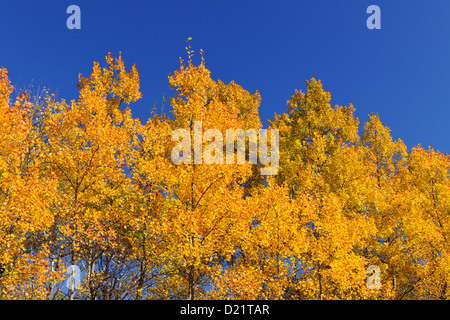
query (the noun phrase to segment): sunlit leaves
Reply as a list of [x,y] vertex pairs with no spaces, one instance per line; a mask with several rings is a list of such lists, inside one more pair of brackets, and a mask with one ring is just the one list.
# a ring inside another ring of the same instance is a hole
[[[280,169],[276,176],[260,176],[257,164],[251,163],[247,153],[243,163],[205,164],[203,151],[213,141],[206,141],[204,134],[209,128],[225,133],[227,129],[259,130],[262,126],[259,116],[260,93],[251,93],[233,81],[227,84],[213,78],[202,57],[200,65],[193,64],[193,51],[188,39],[188,62],[168,77],[173,92],[169,109],[153,112],[145,125],[132,116],[129,105],[141,97],[138,71],[135,65],[128,72],[122,57],[114,58],[108,53],[105,66],[95,62],[90,76],[79,76],[79,99],[68,102],[48,93],[42,100],[33,100],[28,93],[15,93],[5,69],[0,69],[0,263],[5,270],[0,278],[0,299],[424,299],[447,299],[450,276],[449,219],[450,197],[450,156],[430,148],[425,150],[419,145],[408,151],[402,140],[393,141],[389,128],[373,113],[361,128],[353,106],[331,106],[331,93],[325,91],[321,81],[314,78],[306,82],[306,92],[296,90],[287,103],[287,112],[275,115],[269,126],[280,132]],[[172,163],[171,154],[176,142],[170,138],[176,128],[188,132],[192,149],[188,163]],[[79,266],[82,277],[81,286],[73,291],[64,284],[70,264]],[[375,289],[367,287],[367,267],[376,265],[380,269],[381,288]],[[218,147],[227,148],[225,138]],[[195,125],[202,122],[198,133]]]

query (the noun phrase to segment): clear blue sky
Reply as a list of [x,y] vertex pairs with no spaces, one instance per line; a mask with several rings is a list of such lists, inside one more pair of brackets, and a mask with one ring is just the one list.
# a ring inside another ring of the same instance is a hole
[[[353,102],[357,110],[356,114],[363,123],[371,112],[379,113],[383,122],[391,128],[393,137],[403,139],[409,148],[421,143],[426,149],[429,145],[446,153],[450,152],[449,126],[450,112],[450,0],[345,0],[247,1],[243,0],[205,1],[120,1],[86,0],[30,1],[1,1],[0,8],[0,27],[2,31],[0,54],[0,66],[6,67],[14,85],[21,89],[29,84],[46,86],[68,100],[77,97],[76,85],[79,73],[90,74],[93,61],[104,63],[104,58],[109,51],[116,56],[122,51],[127,68],[135,62],[140,73],[143,98],[132,106],[133,114],[145,122],[155,100],[161,101],[162,96],[170,94],[167,75],[179,67],[179,56],[186,58],[185,41],[190,36],[195,50],[203,49],[207,65],[214,79],[220,79],[226,82],[233,80],[251,92],[259,90],[262,96],[260,114],[265,126],[274,113],[282,113],[287,109],[286,102],[296,89],[305,90],[305,81],[313,76],[322,80],[326,90],[332,92],[332,103],[343,105]],[[73,3],[81,8],[81,30],[68,30],[66,8]],[[381,30],[368,30],[366,9],[373,3],[381,8]],[[197,53],[193,61],[200,61]]]

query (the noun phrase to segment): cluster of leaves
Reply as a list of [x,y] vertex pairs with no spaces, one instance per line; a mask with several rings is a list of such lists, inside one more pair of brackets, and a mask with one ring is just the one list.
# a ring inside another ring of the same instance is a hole
[[[105,68],[95,62],[91,76],[78,78],[79,100],[68,103],[48,94],[41,103],[32,103],[25,93],[11,100],[13,90],[4,68],[0,71],[0,299],[447,299],[450,276],[450,202],[449,155],[417,146],[408,152],[402,140],[393,141],[388,128],[382,124],[377,115],[370,115],[360,134],[354,106],[330,106],[331,94],[323,90],[321,80],[308,80],[306,92],[296,91],[288,102],[288,112],[276,116],[269,126],[280,132],[280,166],[278,174],[266,178],[259,175],[258,165],[249,163],[248,156],[244,164],[172,164],[172,131],[184,127],[195,139],[194,122],[202,121],[204,131],[211,128],[219,130],[261,128],[258,110],[261,99],[258,91],[252,94],[234,82],[228,84],[213,80],[204,62],[194,66],[189,51],[189,61],[168,78],[175,91],[169,113],[153,113],[145,125],[132,117],[129,105],[140,98],[138,71],[135,66],[127,72],[122,58],[107,56]],[[367,288],[367,269],[370,265],[380,266],[382,287],[376,290]],[[80,288],[66,288],[67,269],[72,264],[81,268]]]

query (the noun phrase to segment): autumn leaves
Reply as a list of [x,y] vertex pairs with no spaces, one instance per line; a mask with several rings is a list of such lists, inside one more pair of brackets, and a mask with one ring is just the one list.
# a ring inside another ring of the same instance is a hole
[[[296,91],[288,102],[288,112],[275,116],[268,131],[262,130],[258,110],[261,99],[258,92],[250,93],[234,82],[228,84],[213,80],[203,61],[197,66],[190,60],[168,78],[176,93],[170,100],[170,113],[154,113],[145,124],[132,117],[129,105],[141,97],[138,72],[135,65],[127,72],[121,56],[115,59],[107,55],[105,68],[95,62],[91,75],[79,79],[79,100],[69,102],[59,101],[50,95],[40,104],[34,103],[24,94],[11,103],[12,88],[4,68],[0,72],[0,261],[4,269],[0,282],[0,299],[59,299],[355,299],[446,298],[450,267],[448,252],[450,193],[449,156],[434,150],[424,150],[419,146],[407,151],[402,141],[392,141],[389,130],[376,115],[371,115],[361,131],[352,105],[331,107],[329,94],[315,78],[307,82],[307,92]],[[381,288],[372,290],[366,286],[368,265],[377,265],[381,273]],[[71,265],[79,266],[81,280],[78,289],[64,287],[66,272]],[[277,169],[265,176],[260,173],[271,168]],[[261,150],[255,153],[258,139]]]
[[[202,121],[194,121],[193,128],[193,135],[194,153],[192,157],[191,138],[190,133],[188,129],[175,129],[171,135],[172,141],[178,141],[181,137],[181,141],[172,150],[171,157],[173,164],[191,164],[192,159],[195,164],[244,164],[246,155],[246,138],[248,138],[248,160],[250,164],[257,164],[258,155],[261,164],[270,166],[259,169],[262,175],[273,175],[277,173],[279,168],[279,142],[278,129],[271,129],[271,146],[269,151],[267,145],[267,130],[259,130],[259,145],[257,132],[253,129],[249,129],[245,132],[241,129],[226,129],[226,156],[225,161],[223,156],[224,143],[223,134],[217,129],[207,129],[203,135],[202,128]],[[204,147],[202,142],[209,142],[213,141]]]

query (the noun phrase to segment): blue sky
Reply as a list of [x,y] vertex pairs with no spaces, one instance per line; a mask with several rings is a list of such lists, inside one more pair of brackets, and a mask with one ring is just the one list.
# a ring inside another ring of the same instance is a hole
[[[332,103],[341,105],[354,104],[362,125],[372,111],[380,115],[382,122],[391,128],[394,139],[401,138],[409,148],[420,143],[427,149],[428,145],[445,153],[450,153],[449,126],[450,108],[450,0],[386,0],[244,1],[138,1],[134,0],[122,1],[85,0],[31,1],[3,1],[0,5],[0,26],[2,33],[0,52],[0,66],[8,68],[10,78],[16,87],[45,86],[67,100],[77,97],[76,85],[79,73],[90,74],[93,61],[104,63],[104,58],[109,51],[116,57],[121,50],[127,67],[135,63],[140,73],[143,98],[131,106],[134,115],[145,122],[155,101],[161,102],[162,96],[173,94],[168,85],[168,75],[179,67],[179,57],[186,58],[185,46],[187,37],[192,37],[193,50],[203,49],[207,66],[212,72],[212,77],[227,82],[233,80],[251,92],[259,90],[262,96],[260,114],[265,127],[274,114],[286,111],[286,102],[296,89],[305,91],[305,81],[314,76],[323,81],[325,90],[332,92]],[[66,28],[67,8],[71,3],[81,7],[81,30],[70,30]],[[367,7],[374,4],[381,8],[381,30],[370,30],[366,27]],[[199,62],[199,55],[195,54],[193,62]]]

